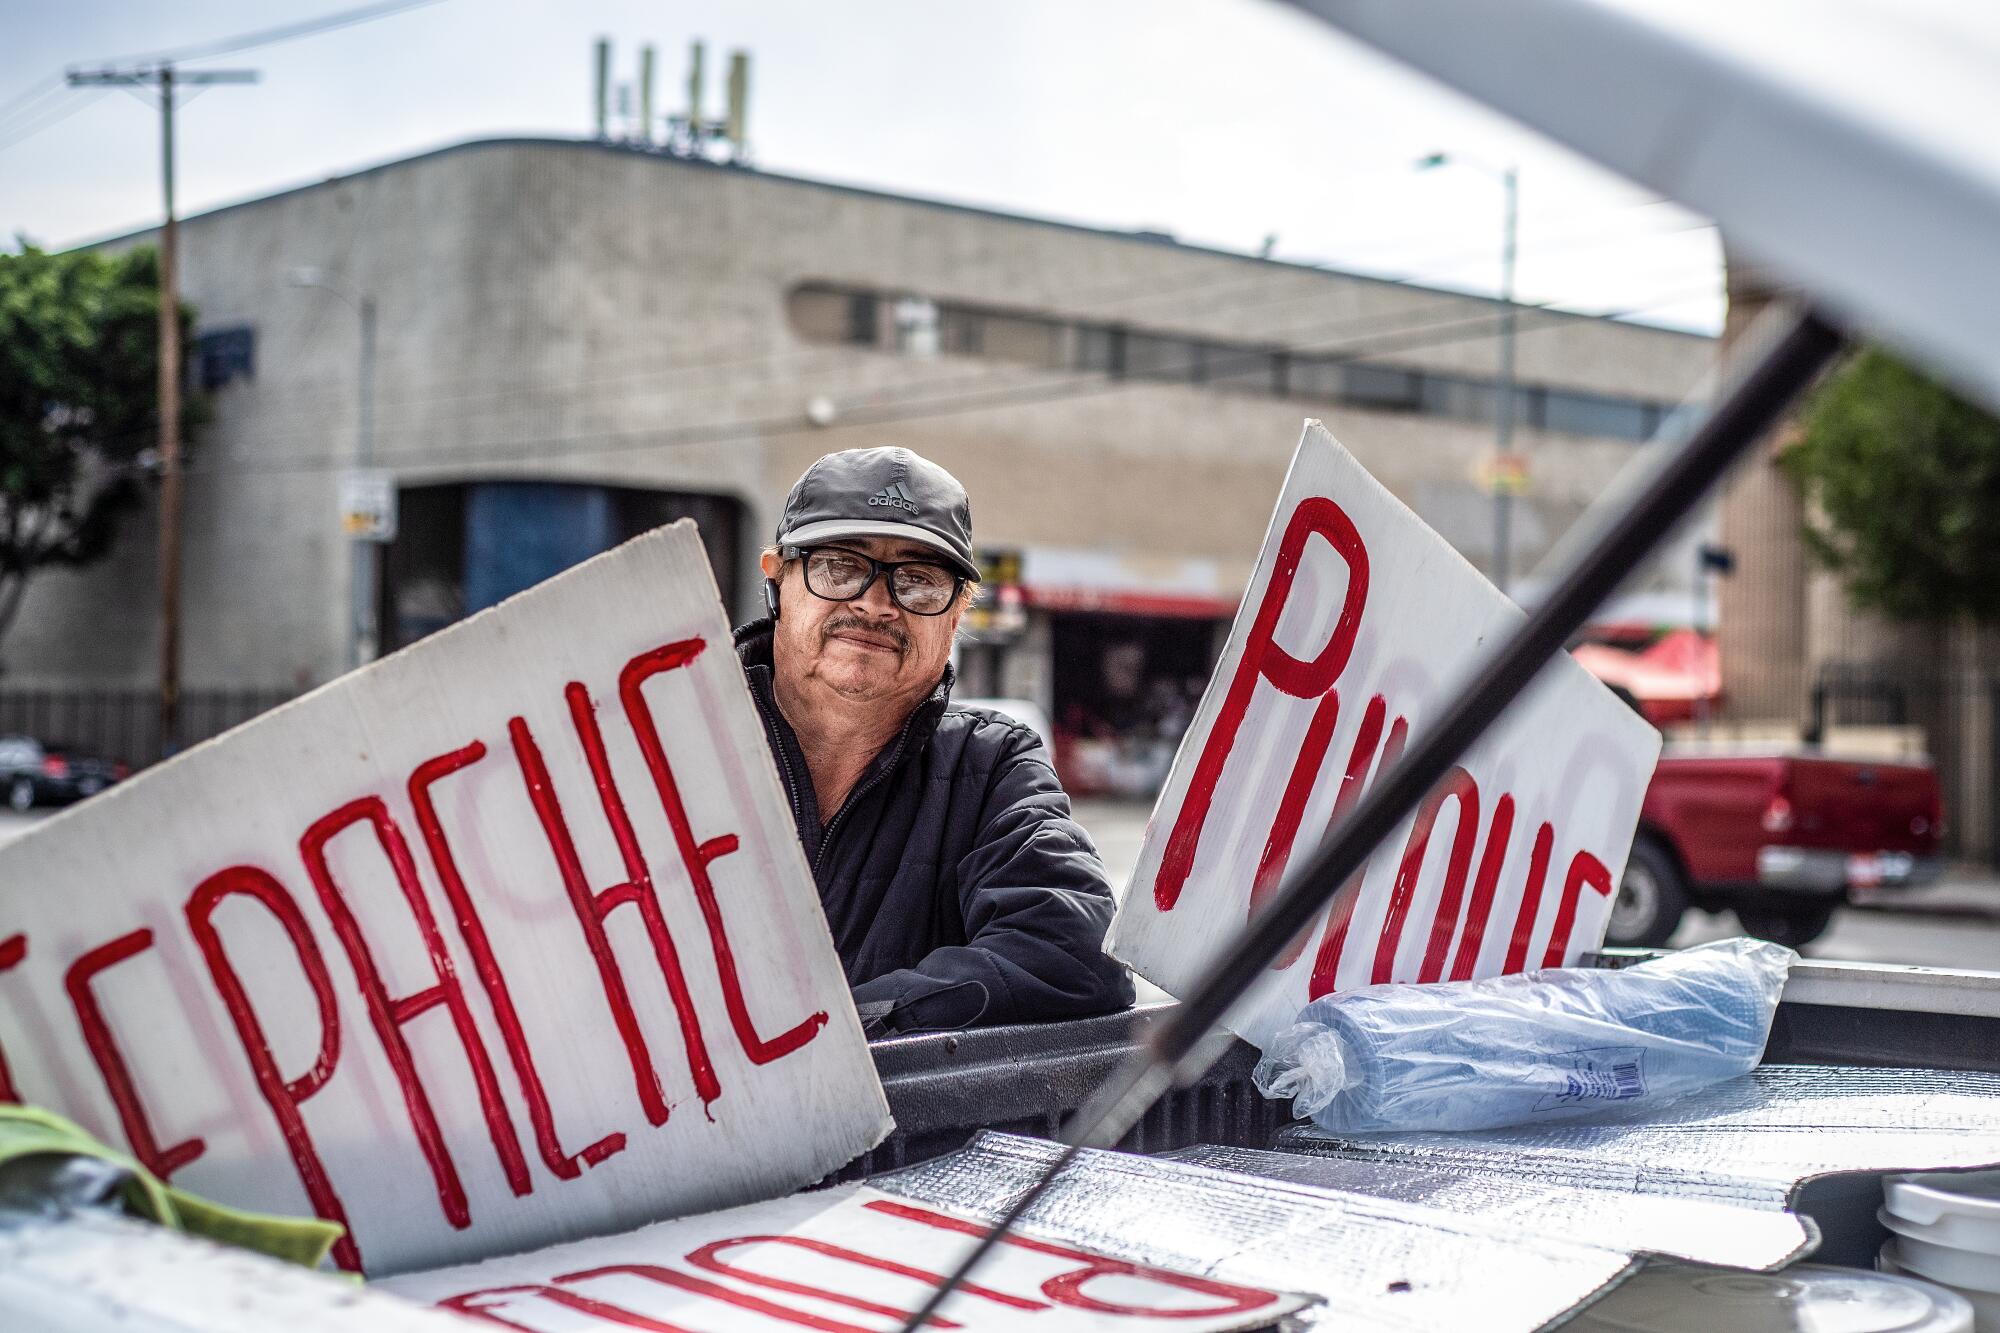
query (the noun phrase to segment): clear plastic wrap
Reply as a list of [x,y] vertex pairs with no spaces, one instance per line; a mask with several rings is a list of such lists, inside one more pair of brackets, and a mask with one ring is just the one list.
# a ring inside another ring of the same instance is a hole
[[1692,948],[1623,969],[1547,969],[1470,982],[1377,985],[1316,999],[1267,1047],[1254,1075],[1266,1096],[1292,1098],[1295,1111],[1332,1133],[1488,1129],[1613,1112],[1645,1111],[1672,1098],[1748,1072],[1759,1062],[1794,951],[1765,941],[1739,938]]

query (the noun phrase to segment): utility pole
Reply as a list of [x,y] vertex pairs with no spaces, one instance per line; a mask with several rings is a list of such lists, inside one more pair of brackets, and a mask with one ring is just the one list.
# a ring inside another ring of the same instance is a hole
[[[1518,168],[1511,165],[1503,173],[1505,200],[1502,260],[1501,299],[1503,306],[1499,355],[1498,400],[1496,412],[1496,450],[1499,456],[1499,472],[1513,473],[1512,444],[1516,412],[1516,348],[1517,312],[1515,285],[1518,224]],[[1495,584],[1504,594],[1510,587],[1512,509],[1515,487],[1511,475],[1496,477],[1494,522],[1496,539]]]
[[180,681],[181,449],[181,365],[177,219],[174,191],[175,163],[174,114],[178,86],[199,88],[211,85],[255,83],[257,72],[204,70],[183,73],[164,62],[152,67],[67,72],[69,86],[156,87],[161,115],[162,180],[165,217],[158,250],[160,287],[158,400],[159,422],[160,527],[159,534],[160,598],[159,728],[163,758],[177,750]]

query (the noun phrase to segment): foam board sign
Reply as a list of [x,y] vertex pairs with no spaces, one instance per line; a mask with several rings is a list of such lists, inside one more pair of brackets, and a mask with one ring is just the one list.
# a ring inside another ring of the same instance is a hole
[[[1248,591],[1215,674],[1158,802],[1107,944],[1114,955],[1169,992],[1184,992],[1224,942],[1274,893],[1289,862],[1309,855],[1329,827],[1443,707],[1493,641],[1517,625],[1523,614],[1313,421],[1307,423]],[[1661,742],[1655,730],[1564,654],[1547,670],[1367,865],[1350,914],[1320,921],[1295,941],[1227,1021],[1242,1037],[1261,1045],[1314,997],[1374,982],[1464,979],[1567,963],[1599,945]]]
[[480,1257],[770,1196],[815,1180],[880,1141],[891,1122],[693,524],[684,522],[642,537],[162,765],[0,847],[0,1095],[68,1114],[174,1183],[238,1206],[323,1216],[350,1227],[336,1260],[375,1274]]
[[[834,1333],[888,1333],[902,1326],[985,1231],[985,1223],[858,1184],[660,1224],[625,1234],[467,1266],[396,1278],[380,1284],[396,1294],[523,1333],[585,1333],[590,1330],[671,1330],[675,1333],[730,1333],[742,1329],[808,1328]],[[1099,1254],[1027,1232],[1014,1232],[993,1251],[971,1281],[946,1301],[935,1326],[975,1332],[1032,1328],[1041,1333],[1109,1333],[1161,1328],[1203,1333],[1273,1326],[1312,1299]]]

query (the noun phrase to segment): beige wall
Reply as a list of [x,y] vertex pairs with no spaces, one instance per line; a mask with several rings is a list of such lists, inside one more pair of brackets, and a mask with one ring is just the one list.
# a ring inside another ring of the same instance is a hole
[[[822,451],[900,442],[938,458],[970,487],[979,542],[1211,556],[1240,579],[1251,563],[1304,417],[1320,415],[1381,479],[1478,561],[1487,559],[1484,503],[1470,478],[1491,437],[1484,424],[1096,377],[949,356],[928,360],[804,340],[786,323],[785,295],[804,280],[832,280],[1198,334],[1348,350],[1384,337],[1436,339],[1386,359],[1481,375],[1492,369],[1491,301],[583,144],[495,142],[460,147],[188,220],[183,229],[185,287],[206,328],[244,322],[256,327],[256,378],[223,389],[188,488],[187,684],[294,688],[337,673],[345,641],[348,565],[335,525],[335,479],[353,451],[357,331],[354,313],[329,294],[286,285],[290,266],[314,264],[379,304],[376,459],[408,482],[509,477],[590,480],[729,494],[750,506],[748,545],[768,534],[786,487]],[[81,576],[51,577],[36,588],[9,645],[10,682],[145,683],[153,670],[150,536],[136,528],[115,562]],[[1604,320],[1524,316],[1518,361],[1522,380],[1672,401],[1699,382],[1714,355],[1711,340]],[[1636,454],[1631,443],[1522,431],[1517,439],[1535,458],[1536,490],[1517,520],[1523,570]],[[951,411],[869,426],[867,413],[947,400]],[[830,430],[807,425],[804,407],[822,394],[844,409]],[[966,394],[991,392],[1013,400],[967,411]]]

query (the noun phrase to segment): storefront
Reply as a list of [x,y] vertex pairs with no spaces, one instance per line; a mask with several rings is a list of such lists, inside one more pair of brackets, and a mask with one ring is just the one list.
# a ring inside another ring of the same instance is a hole
[[963,695],[1022,699],[1036,705],[1052,722],[1058,767],[1071,794],[1150,800],[1157,791],[1206,687],[1236,608],[1236,596],[1213,561],[1126,557],[1098,552],[1031,548],[980,553],[986,579],[959,651]]

